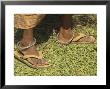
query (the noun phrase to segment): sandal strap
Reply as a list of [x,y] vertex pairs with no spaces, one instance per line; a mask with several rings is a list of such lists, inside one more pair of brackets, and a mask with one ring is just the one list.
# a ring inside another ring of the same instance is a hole
[[57,35],[57,41],[60,43],[67,44],[73,40],[74,36],[74,33],[71,39],[66,42],[62,42],[58,39],[59,33]]
[[86,35],[82,33],[78,33],[80,35],[78,36],[77,36],[71,40],[74,42],[77,41],[82,38],[86,36]]
[[37,59],[41,59],[42,58],[35,55],[25,55],[24,54],[23,59],[33,58],[32,57]]
[[39,57],[35,55],[24,55],[23,58],[26,59],[32,57],[37,58],[38,60]]
[[20,40],[17,44],[17,48],[22,51],[31,47],[34,45],[35,45],[36,41],[35,37],[33,40],[34,41],[28,44],[30,45],[23,47],[21,47],[21,42]]

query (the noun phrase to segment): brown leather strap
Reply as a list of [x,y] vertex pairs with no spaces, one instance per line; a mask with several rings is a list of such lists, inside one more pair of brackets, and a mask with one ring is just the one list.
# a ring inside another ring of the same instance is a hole
[[78,36],[75,37],[71,40],[75,42],[76,41],[77,41],[82,38],[86,36],[86,35],[82,33],[78,33]]

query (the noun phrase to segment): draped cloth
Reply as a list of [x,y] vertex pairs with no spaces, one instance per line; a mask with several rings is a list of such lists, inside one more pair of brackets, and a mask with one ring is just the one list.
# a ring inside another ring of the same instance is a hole
[[38,25],[45,16],[45,14],[14,14],[14,26],[15,28],[24,29],[30,29]]

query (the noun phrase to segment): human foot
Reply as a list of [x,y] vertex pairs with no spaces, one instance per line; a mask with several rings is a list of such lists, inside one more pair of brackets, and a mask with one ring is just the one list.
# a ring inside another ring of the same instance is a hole
[[18,45],[18,47],[19,51],[15,54],[15,58],[16,56],[19,60],[33,68],[46,67],[48,67],[48,62],[47,61],[43,59],[43,56],[41,52],[37,51],[35,46],[34,45],[31,47],[24,49],[21,50],[20,48],[19,50],[19,45],[20,47],[21,48],[26,47],[26,45],[24,46],[22,43]]
[[57,38],[58,42],[62,44],[67,44],[71,42],[73,38],[73,33],[71,29],[72,28],[65,29],[67,28],[60,27],[59,34],[58,32]]

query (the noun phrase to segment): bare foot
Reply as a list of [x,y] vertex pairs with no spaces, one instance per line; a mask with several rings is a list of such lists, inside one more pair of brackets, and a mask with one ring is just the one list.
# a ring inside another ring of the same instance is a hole
[[65,29],[62,27],[61,27],[59,32],[58,35],[58,41],[63,44],[68,44],[70,41],[71,43],[71,41],[73,38],[73,33],[71,29],[72,28]]

